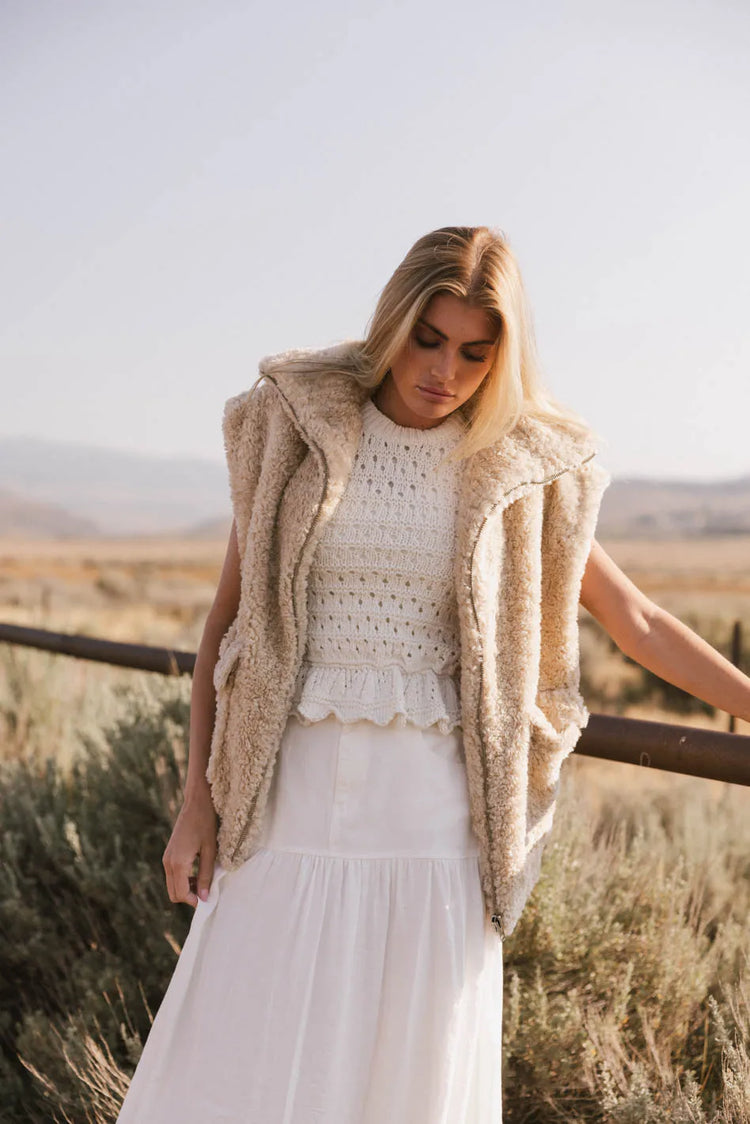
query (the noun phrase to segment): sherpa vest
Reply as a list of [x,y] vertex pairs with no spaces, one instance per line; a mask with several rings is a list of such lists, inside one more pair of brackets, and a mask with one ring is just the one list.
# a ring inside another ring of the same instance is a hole
[[[505,437],[461,462],[455,569],[461,652],[461,716],[472,824],[479,843],[481,881],[487,912],[501,940],[510,935],[538,878],[544,846],[552,826],[562,761],[573,749],[589,716],[579,689],[578,600],[601,499],[611,475],[597,462],[594,438],[524,416]],[[214,672],[216,710],[207,775],[219,820],[218,859],[227,870],[237,868],[252,854],[259,838],[277,754],[306,645],[308,573],[316,545],[345,488],[362,431],[361,408],[368,391],[342,370],[311,374],[303,365],[309,352],[296,351],[262,360],[258,383],[225,403],[223,431],[241,566],[241,593],[238,611],[221,642]]]

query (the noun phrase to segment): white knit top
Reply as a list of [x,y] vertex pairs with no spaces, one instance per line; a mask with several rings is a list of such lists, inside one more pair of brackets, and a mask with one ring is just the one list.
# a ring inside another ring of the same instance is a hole
[[367,719],[381,725],[410,723],[424,728],[434,724],[444,733],[461,723],[458,685],[459,645],[453,569],[458,478],[456,465],[439,465],[445,454],[457,444],[465,430],[465,422],[455,413],[432,429],[407,428],[394,423],[367,398],[363,408],[363,431],[348,485],[317,546],[309,577],[307,647],[296,685],[293,709],[303,722],[316,722],[332,714],[346,722]]

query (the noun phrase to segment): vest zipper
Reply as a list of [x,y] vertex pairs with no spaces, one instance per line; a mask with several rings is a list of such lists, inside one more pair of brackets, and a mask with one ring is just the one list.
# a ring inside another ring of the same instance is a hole
[[[327,460],[320,446],[310,438],[302,426],[293,407],[271,375],[267,375],[268,380],[273,383],[292,416],[295,424],[302,437],[318,456],[322,466],[323,482],[320,498],[314,515],[297,557],[292,576],[292,604],[295,627],[296,655],[294,674],[291,678],[291,686],[289,690],[285,710],[288,714],[294,694],[296,681],[304,654],[301,650],[300,638],[301,632],[296,595],[296,589],[299,572],[308,543],[317,525],[327,492],[330,475]],[[236,859],[247,837],[254,815],[258,797],[256,792],[247,815],[246,820],[237,843],[232,852],[232,862]]]
[[[597,454],[593,453],[577,464],[567,466],[550,476],[541,480],[530,480],[515,485],[500,497],[485,514],[474,539],[469,562],[470,578],[470,596],[475,628],[481,634],[479,615],[474,594],[474,567],[476,553],[481,536],[489,519],[494,513],[514,491],[532,485],[545,485],[552,482],[567,472],[586,463]],[[475,722],[478,735],[482,765],[482,773],[486,830],[490,855],[493,849],[493,837],[490,817],[487,784],[487,761],[481,721],[481,706],[484,676],[484,664],[483,653],[480,647],[479,656],[479,684]],[[502,911],[493,900],[494,911],[491,915],[491,922],[502,942],[506,939],[507,934]],[[488,855],[488,860],[491,870],[491,862]],[[493,891],[495,890],[493,878]]]

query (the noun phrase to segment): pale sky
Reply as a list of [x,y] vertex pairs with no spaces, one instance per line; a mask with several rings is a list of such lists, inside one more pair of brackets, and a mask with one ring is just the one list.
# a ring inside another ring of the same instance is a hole
[[0,8],[0,68],[3,246],[0,256],[1,436],[26,434],[146,452],[222,458],[221,417],[224,400],[251,385],[260,356],[291,347],[319,346],[362,335],[380,289],[412,242],[433,227],[458,223],[495,225],[507,232],[527,282],[546,381],[554,393],[585,416],[607,443],[601,457],[614,474],[712,479],[750,474],[750,128],[750,7],[745,0],[600,0],[451,3],[435,0],[266,4],[206,0],[4,0]]

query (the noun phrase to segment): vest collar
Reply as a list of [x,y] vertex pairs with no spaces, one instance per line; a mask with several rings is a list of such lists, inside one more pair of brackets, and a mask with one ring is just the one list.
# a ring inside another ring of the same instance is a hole
[[[260,373],[276,385],[304,440],[318,449],[325,459],[331,473],[347,480],[362,431],[361,406],[371,391],[339,367],[350,345],[344,344],[321,351],[294,350],[267,357],[260,362]],[[462,490],[466,506],[477,509],[511,500],[526,490],[525,485],[543,484],[590,459],[598,451],[592,433],[582,435],[530,416],[522,416],[511,430],[494,444],[478,451],[462,462]],[[339,369],[321,370],[320,361],[329,355],[338,362]],[[314,373],[306,364],[313,357],[316,364]]]

